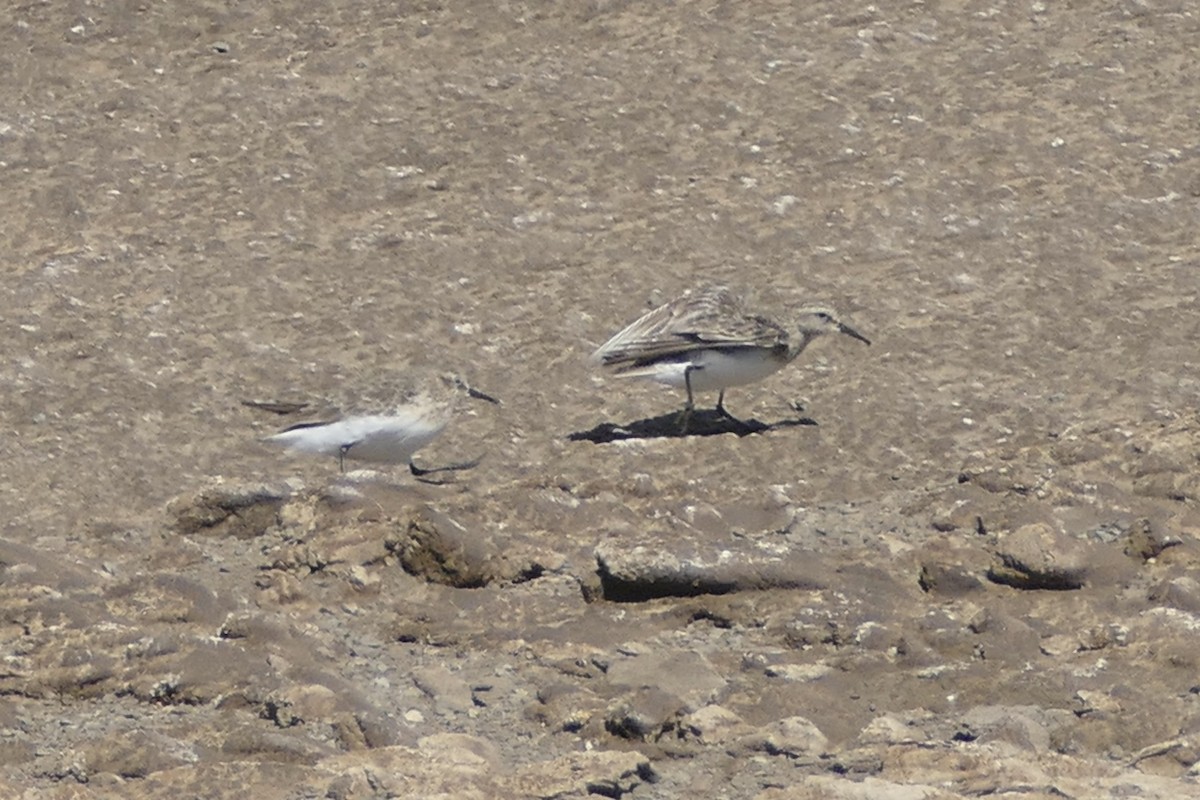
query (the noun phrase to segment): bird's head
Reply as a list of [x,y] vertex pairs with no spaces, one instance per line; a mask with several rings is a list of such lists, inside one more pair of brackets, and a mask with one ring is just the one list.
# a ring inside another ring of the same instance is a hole
[[830,333],[842,333],[870,345],[870,341],[864,336],[844,322],[834,310],[825,307],[814,306],[802,308],[798,311],[796,317],[796,325],[804,339],[810,339]]
[[494,397],[475,388],[470,385],[463,376],[457,373],[448,372],[442,374],[440,378],[444,386],[448,389],[454,392],[464,394],[471,398],[481,400],[498,405],[500,405],[500,401]]

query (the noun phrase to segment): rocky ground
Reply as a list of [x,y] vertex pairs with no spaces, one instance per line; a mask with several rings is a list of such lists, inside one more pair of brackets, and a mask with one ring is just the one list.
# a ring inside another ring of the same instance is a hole
[[[15,797],[441,797],[1052,798],[1200,796],[1200,497],[1197,335],[1200,193],[1200,13],[1171,0],[1063,4],[621,3],[91,3],[19,4],[6,17],[0,63],[0,270],[0,568],[0,795]],[[819,341],[794,367],[726,398],[733,412],[771,425],[758,433],[670,436],[655,421],[680,407],[680,393],[594,375],[585,355],[641,311],[691,286],[718,281],[751,290],[769,312],[817,299],[841,309],[874,342]],[[332,460],[292,459],[257,442],[271,427],[239,403],[300,385],[318,392],[330,370],[367,376],[449,367],[505,402],[472,410],[421,456],[428,464],[483,455],[481,467],[441,486],[416,482],[404,469],[339,474]]]

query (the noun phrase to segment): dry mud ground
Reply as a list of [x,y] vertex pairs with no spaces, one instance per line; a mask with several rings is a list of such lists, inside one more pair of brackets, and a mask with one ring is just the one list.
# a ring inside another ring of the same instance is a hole
[[[13,4],[5,13],[0,61],[0,317],[0,620],[0,794],[11,797],[718,797],[722,798],[1200,797],[1200,629],[1196,235],[1200,192],[1200,14],[1187,2],[966,3],[164,3],[99,1]],[[583,361],[594,346],[650,304],[713,281],[752,289],[769,310],[817,299],[840,307],[875,344],[822,340],[791,368],[727,398],[734,412],[768,422],[812,418],[751,435],[578,439],[670,413],[682,398],[658,387],[602,381]],[[506,404],[473,412],[421,456],[429,462],[484,454],[483,466],[442,487],[416,483],[403,469],[341,475],[329,461],[289,458],[257,443],[269,425],[238,405],[330,374],[387,374],[454,366]]]

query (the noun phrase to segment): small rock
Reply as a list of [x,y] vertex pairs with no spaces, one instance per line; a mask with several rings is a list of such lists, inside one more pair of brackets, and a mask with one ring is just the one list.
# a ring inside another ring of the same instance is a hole
[[1155,603],[1168,606],[1200,616],[1200,581],[1188,575],[1184,575],[1158,583],[1148,592],[1148,599]]
[[1015,474],[1007,468],[962,472],[959,478],[960,483],[970,482],[993,494],[1015,494],[1023,496],[1030,494],[1037,482],[1032,476]]
[[[364,750],[389,747],[398,745],[407,732],[390,713],[360,712],[355,713],[341,712],[330,718],[329,723],[339,747],[346,751]],[[403,718],[411,724],[424,720],[420,711],[407,711]],[[420,719],[415,722],[408,717],[415,713]]]
[[886,653],[897,647],[905,637],[891,625],[886,625],[870,619],[855,629],[849,640],[865,651]]
[[288,634],[283,625],[276,621],[264,618],[263,614],[247,611],[229,612],[218,631],[218,636],[222,639],[251,639],[257,642],[268,642],[287,638]]
[[579,731],[604,713],[604,703],[594,692],[572,683],[552,683],[537,690],[537,703],[528,710],[529,716],[555,729],[567,731]]
[[319,745],[303,736],[287,732],[266,732],[256,726],[247,725],[235,730],[227,736],[221,746],[222,752],[235,758],[249,757],[260,760],[289,762],[299,764],[310,764],[333,752],[330,748]]
[[88,774],[109,773],[127,778],[143,778],[152,773],[182,765],[186,762],[178,755],[171,752],[170,741],[139,731],[117,735],[94,741],[84,748],[83,754]]
[[799,198],[793,195],[780,195],[773,201],[771,206],[773,213],[779,216],[783,216],[795,205],[799,202]]
[[1139,518],[1130,527],[1126,535],[1124,547],[1124,553],[1129,557],[1143,561],[1147,561],[1160,555],[1166,548],[1180,544],[1180,540],[1165,536],[1154,530],[1149,520],[1145,518]]
[[576,797],[593,794],[608,797],[621,797],[633,792],[642,782],[653,782],[658,779],[646,758],[638,752],[598,751],[574,753],[547,761],[539,761],[519,769],[514,774],[498,777],[500,791],[491,793],[491,797],[536,797],[541,798]]
[[1046,713],[1043,709],[1035,707],[977,706],[962,716],[962,729],[970,732],[970,741],[978,741],[982,744],[992,741],[1002,741],[1016,746],[1022,750],[1038,753],[1046,753],[1050,746],[1050,736],[1046,720]]
[[988,576],[991,581],[1023,589],[1073,590],[1083,587],[1088,570],[1087,553],[1081,543],[1064,535],[1045,523],[1034,523],[1020,528],[1000,541],[997,547],[998,562],[989,569]]
[[983,584],[975,574],[972,568],[956,561],[932,559],[922,562],[918,578],[918,583],[923,591],[947,597],[958,597],[983,590]]
[[413,683],[433,701],[436,709],[440,714],[469,712],[474,706],[471,690],[467,683],[443,667],[427,667],[413,672]]
[[643,498],[643,499],[655,496],[659,490],[657,485],[653,478],[648,473],[640,472],[631,476],[627,490],[632,497]]
[[366,592],[378,591],[382,580],[379,574],[371,571],[359,564],[355,564],[350,566],[347,572],[347,578],[352,587],[359,591]]
[[1122,705],[1106,691],[1078,690],[1074,695],[1075,705],[1072,709],[1077,716],[1097,713],[1116,714],[1122,712]]
[[1058,634],[1045,637],[1040,644],[1040,651],[1046,655],[1058,657],[1075,653],[1079,651],[1079,643],[1077,637],[1070,635]]
[[253,484],[233,485],[217,484],[188,495],[177,497],[168,504],[167,512],[174,517],[176,530],[185,535],[228,536],[239,538],[251,538],[260,536],[279,522],[279,512],[294,491],[288,485]]
[[679,728],[682,736],[696,738],[707,744],[726,742],[744,735],[748,732],[749,727],[743,719],[732,711],[718,705],[709,705],[680,719]]
[[438,733],[423,737],[417,742],[421,753],[443,764],[452,764],[458,767],[476,767],[494,770],[501,762],[499,750],[495,743],[472,735],[456,733]]
[[895,714],[885,714],[875,718],[860,732],[857,741],[861,745],[885,744],[884,745],[913,744],[928,741],[928,735],[920,726],[912,724],[913,720],[906,720]]
[[827,737],[808,719],[797,715],[779,720],[766,727],[763,732],[752,734],[758,743],[753,745],[753,749],[763,750],[771,755],[783,755],[793,759],[803,757],[816,757],[827,751],[828,745]]
[[489,537],[440,511],[427,507],[414,513],[403,528],[388,536],[385,542],[387,549],[396,555],[405,570],[428,581],[460,588],[476,588],[490,584],[497,576],[492,566],[501,561],[499,551]]
[[684,703],[676,696],[654,687],[644,687],[627,694],[611,707],[605,717],[605,727],[611,734],[620,738],[647,741],[655,740],[672,727],[674,721],[684,710]]
[[296,576],[280,570],[272,570],[262,574],[256,579],[255,584],[260,590],[259,601],[263,606],[276,605],[287,605],[303,599],[306,595],[304,584]]
[[695,652],[663,650],[659,651],[651,650],[642,654],[614,660],[607,669],[607,681],[614,686],[640,688],[655,688],[680,700],[691,709],[696,709],[712,702],[726,685],[726,681],[705,657]]
[[289,686],[281,692],[280,697],[288,705],[291,718],[299,722],[310,723],[330,718],[340,702],[337,693],[325,686],[317,684],[300,685]]
[[637,601],[670,596],[685,597],[774,588],[817,589],[824,586],[830,570],[822,558],[810,551],[794,550],[782,556],[747,539],[720,547],[702,542],[676,540],[672,546],[629,546],[627,542],[614,540],[598,547],[595,554],[605,599],[619,601]]
[[1179,473],[1163,471],[1150,473],[1135,479],[1133,483],[1133,490],[1134,494],[1144,497],[1169,499],[1180,502],[1190,501],[1200,495],[1200,476],[1189,473]]
[[1050,449],[1050,454],[1061,466],[1071,466],[1097,460],[1103,457],[1107,451],[1104,443],[1093,439],[1082,439],[1074,437],[1058,440]]
[[771,665],[765,669],[765,674],[769,677],[778,678],[789,681],[804,682],[816,680],[829,674],[834,669],[831,665],[821,662],[810,664],[783,664]]
[[976,651],[985,660],[1014,666],[1025,664],[1037,658],[1041,652],[1041,636],[1030,625],[1020,618],[1008,614],[982,609],[968,621],[968,629],[980,636]]

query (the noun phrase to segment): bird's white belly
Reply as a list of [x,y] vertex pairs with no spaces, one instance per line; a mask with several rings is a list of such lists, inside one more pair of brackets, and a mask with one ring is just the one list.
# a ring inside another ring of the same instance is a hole
[[786,363],[765,350],[738,350],[734,356],[728,351],[706,350],[696,351],[688,362],[659,363],[630,374],[675,387],[685,388],[685,371],[691,366],[690,382],[693,392],[719,391],[731,387],[744,385],[760,381],[780,369]]
[[270,440],[296,451],[334,456],[344,453],[344,458],[375,463],[407,463],[416,452],[435,438],[444,426],[425,420],[386,415],[372,415],[347,418],[336,422],[294,429],[271,436]]

